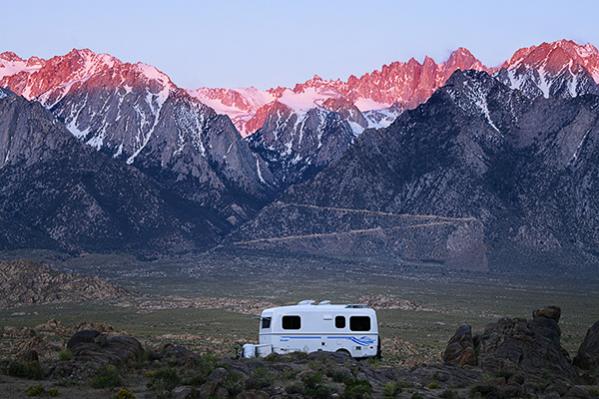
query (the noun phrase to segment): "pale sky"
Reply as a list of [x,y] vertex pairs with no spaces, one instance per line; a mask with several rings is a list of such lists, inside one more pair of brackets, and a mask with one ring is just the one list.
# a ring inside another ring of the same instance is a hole
[[238,87],[253,86],[264,88],[280,85],[289,86],[318,74],[324,78],[346,78],[351,74],[359,75],[396,60],[404,61],[412,57],[421,60],[426,54],[439,61],[445,60],[452,49],[465,46],[487,65],[497,65],[520,47],[565,38],[599,46],[599,32],[597,21],[599,1],[479,1],[293,0],[149,1],[128,0],[95,2],[62,0],[40,1],[11,1],[3,4],[0,22],[0,51],[13,51],[23,57],[37,55],[45,58],[67,52],[73,48],[89,48],[97,52],[107,52],[129,62],[140,61],[157,66],[182,87]]

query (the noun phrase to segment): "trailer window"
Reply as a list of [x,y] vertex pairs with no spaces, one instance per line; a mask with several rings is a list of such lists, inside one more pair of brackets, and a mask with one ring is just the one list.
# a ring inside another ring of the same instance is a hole
[[370,317],[366,316],[352,316],[354,317],[350,317],[350,330],[355,331],[369,331],[371,327]]
[[346,318],[343,316],[336,316],[335,321],[335,327],[341,329],[346,327]]
[[282,319],[282,325],[283,329],[297,330],[301,328],[301,320],[300,316],[283,316]]
[[262,318],[261,319],[261,328],[264,329],[269,329],[271,325],[271,317],[264,317]]

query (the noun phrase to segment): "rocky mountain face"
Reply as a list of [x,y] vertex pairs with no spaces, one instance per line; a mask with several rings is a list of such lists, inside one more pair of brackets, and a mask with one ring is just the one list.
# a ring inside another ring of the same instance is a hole
[[254,134],[248,138],[249,145],[259,156],[267,161],[276,183],[280,187],[284,188],[291,184],[305,180],[330,163],[340,158],[354,140],[355,136],[346,118],[337,112],[331,112],[317,108],[313,108],[302,114],[295,112],[280,102],[276,102],[271,105],[271,110],[263,126]]
[[[599,52],[594,46],[560,41],[519,50],[498,69],[484,66],[464,48],[456,51],[441,65],[430,59],[390,64],[377,71],[343,81],[315,77],[292,88],[182,90],[159,70],[147,65],[124,63],[113,57],[79,49],[47,60],[36,58],[22,59],[12,53],[0,53],[0,85],[42,105],[34,105],[6,91],[0,92],[0,176],[3,180],[0,242],[4,248],[35,246],[66,249],[137,248],[144,245],[185,249],[214,246],[224,236],[248,221],[230,237],[235,244],[347,256],[381,257],[403,263],[485,270],[514,269],[534,259],[550,268],[561,262],[585,266],[597,261],[593,246],[596,239],[594,141]],[[259,209],[281,194],[281,200],[268,206],[257,219],[251,220]],[[466,73],[451,73],[462,69],[479,70]]]
[[202,88],[190,91],[192,95],[219,112],[229,115],[243,134],[249,135],[261,128],[267,116],[260,108],[275,101],[282,102],[294,110],[317,108],[331,109],[327,102],[339,103],[333,110],[342,113],[348,121],[356,123],[355,131],[360,132],[360,128],[388,126],[393,120],[372,120],[358,114],[373,111],[393,112],[397,116],[404,108],[412,108],[427,100],[433,92],[445,82],[454,71],[472,69],[489,71],[494,70],[485,66],[466,49],[460,48],[451,54],[447,61],[438,64],[431,57],[426,57],[422,63],[413,58],[406,62],[395,62],[359,77],[352,75],[346,81],[338,80],[326,80],[316,75],[312,78],[291,88],[277,87],[262,91],[255,88],[241,89],[216,89]]
[[92,301],[97,300],[115,300],[129,296],[127,291],[97,277],[86,277],[61,273],[54,271],[46,266],[29,262],[16,261],[14,262],[0,262],[0,287],[4,293],[0,299],[0,308],[7,308],[25,305]]
[[156,179],[185,200],[195,202],[199,206],[212,208],[225,215],[233,225],[247,218],[269,194],[271,175],[265,162],[253,153],[226,116],[219,115],[174,85],[166,75],[155,68],[144,64],[128,64],[108,55],[94,53],[88,50],[74,50],[67,54],[46,60],[35,58],[24,60],[11,53],[0,54],[0,84],[29,99],[38,101],[62,121],[76,138],[94,148],[128,164],[132,164]]
[[542,96],[546,98],[552,97],[569,98],[587,94],[599,94],[598,82],[599,84],[599,51],[593,46],[589,44],[582,46],[566,39],[551,43],[547,43],[518,50],[510,59],[503,64],[497,73],[497,78],[510,87],[519,90],[525,95],[531,98]]
[[80,142],[53,115],[37,102],[32,102],[6,91],[1,91],[0,106],[0,231],[0,249],[25,248],[45,248],[73,251],[137,250],[178,251],[214,245],[230,228],[227,216],[188,199],[134,167],[115,159]]
[[[376,257],[389,257],[401,263],[420,263],[472,269],[521,270],[529,264],[548,269],[568,264],[574,271],[597,263],[594,245],[599,220],[595,217],[599,205],[593,192],[597,177],[595,140],[599,132],[597,113],[599,97],[590,95],[567,99],[556,98],[531,100],[518,90],[513,90],[484,72],[467,71],[455,73],[425,104],[404,113],[387,129],[363,133],[339,161],[325,169],[309,182],[291,187],[279,202],[270,205],[231,238],[240,245],[247,245],[241,237],[254,237],[250,244],[299,252],[316,252],[333,255],[353,250]],[[446,218],[411,226],[405,220],[409,217],[423,219],[431,215]],[[370,253],[356,244],[356,237],[363,237],[371,247]],[[415,239],[405,239],[405,230],[422,234]],[[384,220],[376,220],[375,215],[390,215]],[[418,252],[404,247],[413,242]],[[399,222],[395,226],[390,223],[391,216]],[[440,220],[446,228],[440,229]]]

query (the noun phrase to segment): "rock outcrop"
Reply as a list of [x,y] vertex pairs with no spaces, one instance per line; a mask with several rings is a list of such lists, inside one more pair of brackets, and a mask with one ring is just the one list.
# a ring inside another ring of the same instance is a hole
[[459,327],[453,337],[451,338],[443,355],[443,359],[446,364],[454,364],[462,367],[467,365],[476,366],[478,363],[477,355],[475,347],[476,346],[474,338],[472,334],[472,330],[471,326],[467,324],[464,324]]
[[558,324],[561,312],[560,307],[551,306],[533,311],[533,319],[505,318],[488,325],[481,334],[473,335],[470,325],[462,325],[450,340],[443,356],[444,363],[462,366],[477,366],[488,373],[514,375],[520,373],[534,379],[547,379],[549,376],[556,381],[566,381],[573,382],[577,380],[578,375],[567,352],[561,345],[561,331]]
[[53,270],[48,266],[32,262],[21,261],[5,262],[0,261],[0,303],[0,309],[25,305],[93,301],[113,301],[129,297],[130,293],[125,290],[98,277],[91,277],[62,273]]
[[139,358],[143,355],[144,350],[140,342],[136,339],[130,336],[112,335],[107,335],[95,330],[83,330],[74,334],[67,343],[67,349],[72,352],[75,361],[96,363],[100,365],[108,364],[119,365]]
[[588,330],[584,340],[578,350],[577,354],[574,359],[574,364],[578,367],[584,370],[599,370],[599,320]]

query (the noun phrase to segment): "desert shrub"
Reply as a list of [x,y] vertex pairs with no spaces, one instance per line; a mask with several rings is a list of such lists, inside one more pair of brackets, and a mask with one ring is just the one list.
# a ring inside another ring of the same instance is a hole
[[506,380],[510,378],[514,375],[514,372],[509,370],[501,370],[495,373],[495,375],[496,377],[501,378],[505,378]]
[[439,383],[435,380],[432,380],[427,386],[428,389],[440,389],[441,387]]
[[35,397],[44,395],[46,393],[44,388],[41,384],[37,384],[31,386],[26,389],[25,394],[30,397]]
[[285,389],[287,394],[294,395],[292,394],[303,395],[305,392],[305,388],[304,384],[298,381],[288,385]]
[[399,380],[397,383],[400,388],[403,389],[413,388],[414,387],[413,383],[410,382],[405,380]]
[[313,388],[322,383],[323,381],[323,376],[322,372],[318,371],[312,371],[314,372],[307,373],[303,376],[302,377],[302,382],[309,388]]
[[243,391],[243,382],[241,374],[237,372],[232,372],[228,374],[223,383],[223,387],[227,390],[230,396],[234,397]]
[[121,388],[118,392],[115,397],[115,399],[135,399],[135,395],[125,388]]
[[8,367],[7,374],[14,377],[30,379],[35,380],[40,380],[43,376],[43,372],[40,365],[38,361],[23,362],[19,361],[11,361]]
[[589,395],[593,398],[599,398],[599,388],[592,388],[588,390]]
[[334,390],[330,387],[322,384],[318,384],[312,387],[306,387],[305,392],[305,397],[313,399],[328,399],[333,396]]
[[281,374],[281,378],[285,380],[290,380],[295,378],[299,372],[299,371],[292,368],[287,368],[289,369],[285,369]]
[[424,396],[419,393],[415,392],[417,393],[413,393],[413,396],[412,394],[411,399],[425,399]]
[[59,360],[62,361],[68,361],[73,359],[73,353],[68,349],[63,349],[65,350],[61,350],[58,355],[59,355]]
[[328,376],[334,381],[340,383],[347,383],[353,380],[353,376],[349,370],[343,368],[337,367],[331,369],[327,372],[327,376]]
[[493,396],[497,395],[498,391],[498,390],[495,386],[489,385],[475,385],[477,386],[473,386],[470,390],[470,397],[473,398],[492,396]]
[[94,389],[112,388],[116,387],[122,384],[122,382],[118,370],[115,366],[111,365],[106,365],[98,370],[96,376],[93,377],[90,384]]
[[389,399],[397,397],[398,394],[401,393],[401,388],[400,388],[398,383],[393,381],[386,383],[383,389],[383,394],[384,398]]
[[450,390],[444,390],[439,396],[440,398],[445,399],[458,399],[459,397],[458,393],[456,391]]
[[270,372],[264,367],[257,367],[252,373],[250,377],[246,382],[246,389],[259,389],[271,386],[274,381],[274,377],[271,372]]
[[47,390],[47,392],[48,396],[53,397],[58,397],[59,395],[59,390],[56,388],[51,388]]
[[208,353],[201,356],[196,362],[196,368],[203,374],[207,376],[217,367],[218,359],[214,354]]
[[195,361],[193,371],[192,369],[193,376],[189,378],[184,381],[185,385],[199,386],[205,383],[208,377],[217,366],[218,360],[215,355],[211,354],[205,354],[199,358]]
[[149,385],[151,389],[158,391],[170,391],[180,384],[181,380],[176,369],[168,367],[165,367],[151,372],[146,375],[151,379]]
[[345,390],[342,398],[349,399],[361,399],[370,398],[372,393],[372,389],[371,385],[368,381],[364,380],[353,380],[348,383],[346,382],[345,386]]

